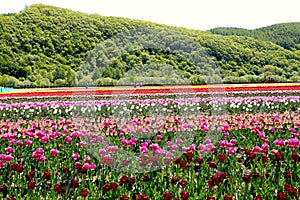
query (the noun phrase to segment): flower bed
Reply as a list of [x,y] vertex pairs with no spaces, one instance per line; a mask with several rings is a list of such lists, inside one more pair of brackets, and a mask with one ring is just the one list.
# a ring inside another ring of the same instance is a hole
[[207,98],[199,98],[181,99],[176,96],[173,98],[131,99],[116,99],[81,101],[57,101],[5,103],[0,104],[0,199],[79,199],[83,198],[94,199],[252,199],[299,199],[300,182],[298,174],[300,173],[299,156],[300,115],[299,108],[300,97],[294,96]]

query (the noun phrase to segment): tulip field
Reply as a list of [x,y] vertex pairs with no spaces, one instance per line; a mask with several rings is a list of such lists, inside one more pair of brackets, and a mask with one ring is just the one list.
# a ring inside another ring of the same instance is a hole
[[236,199],[267,199],[300,199],[300,88],[297,84],[290,86],[221,87],[184,89],[186,88],[143,88],[123,90],[80,90],[76,91],[63,89],[54,91],[50,89],[38,91],[26,91],[0,94],[0,199],[58,199],[149,200],[153,200]]

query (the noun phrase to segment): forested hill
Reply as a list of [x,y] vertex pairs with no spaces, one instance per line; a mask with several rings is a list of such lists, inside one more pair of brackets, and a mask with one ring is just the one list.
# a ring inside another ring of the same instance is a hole
[[228,36],[233,35],[242,36],[246,36],[255,38],[259,40],[268,41],[270,41],[283,47],[287,49],[294,49],[300,50],[300,22],[293,22],[289,23],[284,23],[272,25],[252,30],[245,29],[239,28],[215,28],[211,30],[210,31],[215,34],[218,34]]
[[[19,13],[0,16],[0,85],[15,84],[34,84],[39,86],[60,85],[71,86],[75,84],[83,84],[87,82],[100,85],[121,83],[125,84],[136,81],[140,81],[141,76],[146,83],[169,83],[242,82],[260,82],[263,77],[271,77],[280,82],[299,80],[300,51],[296,49],[286,49],[272,42],[259,40],[252,37],[238,36],[224,36],[200,31],[168,26],[144,21],[113,17],[106,17],[98,15],[90,15],[61,8],[39,4],[35,4]],[[129,43],[123,45],[132,51],[117,53],[118,49],[112,41],[105,43],[115,36],[133,30],[136,35],[141,35],[140,42],[148,44],[148,48],[133,48],[134,44],[129,36],[118,43]],[[192,62],[188,56],[183,56],[181,47],[187,50],[191,58],[201,55],[207,55],[202,58],[197,58],[197,62]],[[159,40],[168,48],[159,50]],[[144,32],[146,28],[147,36],[143,37]],[[186,36],[187,39],[183,39],[182,35]]]

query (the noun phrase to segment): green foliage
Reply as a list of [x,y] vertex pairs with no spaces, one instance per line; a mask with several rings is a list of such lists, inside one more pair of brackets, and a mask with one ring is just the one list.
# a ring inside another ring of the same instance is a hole
[[[19,83],[25,80],[42,87],[83,85],[87,82],[91,84],[106,85],[131,84],[135,81],[142,81],[146,84],[189,83],[201,84],[206,83],[222,82],[221,78],[226,82],[257,82],[265,76],[275,76],[278,81],[295,81],[299,77],[300,56],[299,23],[280,24],[251,31],[243,29],[215,29],[211,32],[229,36],[223,36],[212,33],[167,26],[144,21],[113,17],[106,17],[98,15],[89,15],[61,8],[39,4],[35,4],[17,14],[0,15],[0,74],[7,77],[15,77],[15,81],[9,80],[9,83]],[[130,40],[130,35],[116,41],[109,41],[115,36],[130,30],[136,30],[136,34],[141,36],[137,41],[146,44],[147,48],[141,48]],[[164,43],[169,48],[150,48],[161,45],[158,41]],[[144,35],[140,28],[150,28],[148,35]],[[121,44],[130,51],[124,51],[117,48]],[[7,78],[3,78],[2,84],[6,84]],[[183,35],[190,40],[183,39]],[[159,30],[158,34],[153,30]]]
[[294,49],[294,48],[299,50],[300,38],[300,22],[295,22],[291,23],[285,23],[277,24],[252,30],[250,30],[239,28],[216,28],[211,30],[212,33],[217,34],[229,36],[231,35],[244,36],[256,38],[256,39],[266,41],[270,41],[283,47],[287,49]]

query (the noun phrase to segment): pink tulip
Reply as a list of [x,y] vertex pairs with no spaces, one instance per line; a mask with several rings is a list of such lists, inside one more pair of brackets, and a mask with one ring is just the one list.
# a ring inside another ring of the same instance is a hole
[[68,136],[65,138],[65,142],[68,143],[70,143],[72,139],[70,138],[72,137]]
[[167,141],[166,143],[168,147],[171,147],[172,143],[171,141]]
[[10,145],[14,145],[15,143],[15,139],[11,139],[10,141]]
[[75,162],[74,166],[76,167],[74,168],[77,168],[82,166],[80,162]]
[[146,142],[144,142],[140,144],[142,145],[140,146],[144,147],[148,147],[148,143]]
[[133,142],[132,144],[132,140],[128,140],[127,142],[127,146],[132,146]]
[[160,146],[157,144],[151,144],[150,147],[152,150],[152,151],[156,151],[156,150],[160,149]]
[[6,157],[6,155],[5,154],[0,154],[0,162],[1,160],[4,161]]
[[148,151],[147,147],[143,146],[140,148],[140,152],[144,154],[145,155],[147,155],[149,153],[149,149]]
[[5,157],[5,161],[8,163],[14,158],[10,155],[6,155]]
[[67,134],[69,132],[68,129],[64,129],[63,134]]
[[189,148],[190,151],[194,152],[195,150],[195,145],[190,145]]
[[127,140],[126,139],[122,139],[121,141],[121,145],[124,146],[128,145],[127,144]]
[[[72,134],[71,132],[71,136],[74,140],[74,138],[78,137],[78,132],[73,132]],[[68,136],[67,135],[67,137],[68,137]]]
[[77,160],[79,157],[79,153],[76,153],[71,156],[74,160]]
[[1,161],[0,162],[0,169],[3,169],[5,167],[5,163]]
[[51,156],[53,157],[57,156],[57,155],[59,151],[56,149],[51,149],[50,152]]
[[45,136],[41,139],[45,142],[43,143],[48,143],[49,139],[47,136]]
[[182,141],[183,143],[182,139],[176,139],[176,143],[179,145],[181,145]]
[[261,150],[259,146],[254,146],[252,150],[254,152],[252,153],[258,154],[256,153],[260,152],[260,150]]
[[228,153],[230,156],[234,154],[235,152],[235,148],[234,147],[230,147],[228,150]]
[[85,163],[83,166],[83,169],[88,170],[90,167],[89,163]]
[[160,141],[163,139],[162,135],[157,135],[157,140]]
[[172,157],[172,153],[171,152],[167,152],[166,155],[167,159],[168,158]]
[[78,144],[80,144],[80,147],[83,147],[87,144],[86,143],[85,141],[82,141]]
[[215,153],[216,151],[216,147],[215,146],[211,146],[210,151],[211,153]]
[[200,151],[203,151],[204,150],[204,146],[200,144],[198,147],[199,152]]
[[206,145],[207,144],[210,144],[211,142],[211,140],[209,138],[205,140]]
[[32,143],[32,141],[27,139],[25,141],[26,146],[30,146]]
[[236,145],[236,143],[237,143],[235,139],[231,139],[230,142],[231,145]]
[[225,148],[226,147],[228,142],[226,141],[228,140],[221,140],[220,142],[219,140],[219,145],[221,148]]
[[103,139],[103,137],[102,136],[98,136],[97,139],[98,142],[101,143]]
[[99,152],[99,153],[102,157],[105,153],[107,151],[104,149],[100,149]]
[[90,164],[89,169],[91,170],[95,170],[96,169],[96,165],[93,163],[94,164]]
[[22,146],[23,145],[23,141],[22,140],[18,140],[17,143],[18,146]]
[[11,147],[6,147],[5,150],[7,154],[12,155],[14,153],[14,149]]
[[273,149],[271,151],[272,154],[276,154],[278,151],[279,150]]
[[46,159],[46,157],[42,155],[42,156],[39,157],[39,161],[42,162],[44,162]]
[[229,135],[229,133],[228,132],[224,132],[224,137],[228,137]]
[[177,145],[173,145],[171,146],[172,150],[172,151],[176,151],[177,147]]
[[132,144],[136,144],[137,142],[137,138],[131,138],[131,140]]
[[110,153],[114,153],[118,150],[118,146],[108,146],[108,148],[107,148]]
[[35,152],[38,153],[36,154],[41,156],[44,151],[42,148],[37,148]]

